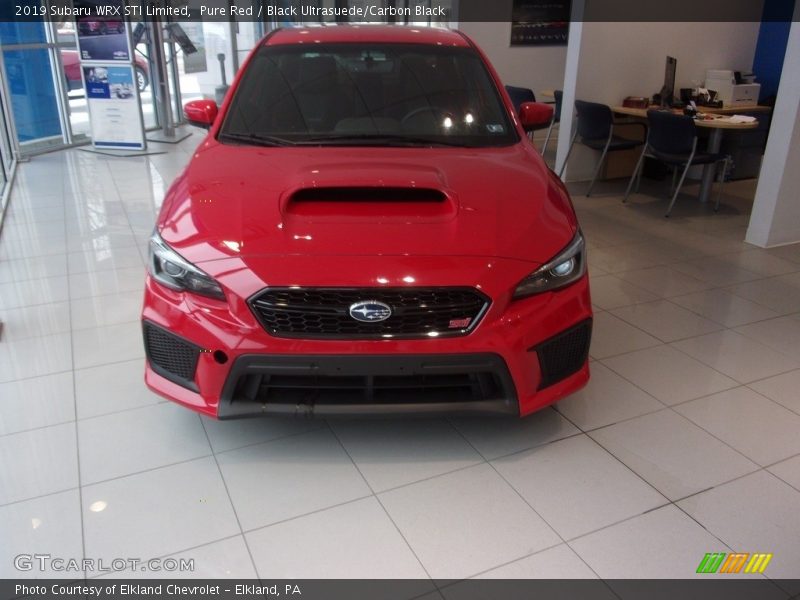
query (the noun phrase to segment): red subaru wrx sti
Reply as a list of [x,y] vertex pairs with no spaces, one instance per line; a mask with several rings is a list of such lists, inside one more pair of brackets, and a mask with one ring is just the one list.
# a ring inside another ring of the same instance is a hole
[[549,123],[551,107],[527,102],[517,112],[485,56],[466,36],[456,31],[398,26],[335,26],[279,30],[268,35],[251,53],[220,108],[207,99],[186,104],[187,119],[211,129],[166,196],[152,237],[142,319],[147,360],[146,383],[154,392],[218,419],[267,414],[369,414],[492,413],[525,415],[545,407],[584,386],[589,378],[588,355],[592,318],[584,241],[565,187],[546,166],[523,129]]

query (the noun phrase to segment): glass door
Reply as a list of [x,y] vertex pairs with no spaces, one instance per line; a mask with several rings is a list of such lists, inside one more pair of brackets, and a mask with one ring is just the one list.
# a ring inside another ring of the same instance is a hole
[[197,2],[187,2],[187,0],[168,0],[167,4],[174,8],[178,8],[188,5],[193,21],[170,21],[163,24],[166,57],[173,119],[176,124],[183,121],[183,106],[186,102],[197,99],[211,99],[219,102],[232,81],[240,58],[236,50],[236,24],[232,22],[201,22],[198,18]]
[[48,24],[52,27],[52,33],[56,46],[56,62],[61,64],[56,65],[57,72],[61,79],[69,128],[69,136],[75,144],[89,139],[90,131],[89,115],[81,75],[81,68],[74,19],[63,18]]
[[141,104],[145,129],[150,130],[159,127],[158,112],[156,106],[156,99],[153,91],[154,85],[154,79],[156,71],[153,65],[151,48],[152,44],[151,28],[142,21],[132,25],[132,45],[134,49],[134,66],[138,91]]

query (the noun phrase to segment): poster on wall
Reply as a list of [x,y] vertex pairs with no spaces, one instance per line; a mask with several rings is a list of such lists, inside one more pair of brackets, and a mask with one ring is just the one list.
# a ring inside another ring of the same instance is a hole
[[96,148],[119,149],[144,149],[146,145],[140,117],[140,109],[135,87],[134,69],[131,65],[112,64],[83,65],[83,74],[90,117],[91,132],[93,144]]
[[[92,9],[91,16],[84,16],[76,18],[76,26],[81,61],[131,61],[131,51],[126,26],[123,18],[124,10],[124,0],[74,0],[73,4],[76,9],[85,7]],[[101,6],[103,15],[99,15]]]
[[50,68],[48,51],[43,49],[23,51],[5,52],[4,63],[13,117],[18,139],[22,143],[56,137],[60,138],[62,134],[61,124],[58,114],[58,108],[55,88],[51,79],[41,77],[41,72],[47,72]]
[[571,12],[571,0],[513,0],[510,46],[544,46],[567,45],[569,24]]

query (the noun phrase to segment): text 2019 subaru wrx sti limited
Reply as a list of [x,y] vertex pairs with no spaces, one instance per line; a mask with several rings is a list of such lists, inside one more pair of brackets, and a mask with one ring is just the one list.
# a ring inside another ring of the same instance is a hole
[[524,127],[546,124],[553,114],[549,106],[530,103],[514,108],[486,57],[466,36],[454,31],[396,26],[338,27],[282,29],[267,36],[250,54],[219,111],[212,101],[199,100],[185,106],[188,119],[211,129],[165,198],[152,239],[142,318],[147,359],[146,384],[159,394],[208,415],[223,418],[265,414],[532,413],[583,387],[589,378],[588,355],[592,318],[584,242],[568,194],[526,137]]

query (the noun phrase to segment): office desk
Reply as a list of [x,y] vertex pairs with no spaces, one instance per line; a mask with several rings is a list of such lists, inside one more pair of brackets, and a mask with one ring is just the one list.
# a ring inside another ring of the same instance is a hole
[[[758,128],[759,124],[757,120],[749,123],[732,123],[726,120],[722,113],[729,115],[745,112],[753,112],[758,109],[772,110],[768,107],[738,107],[734,109],[708,109],[704,107],[699,107],[701,113],[716,117],[708,120],[695,120],[695,126],[710,129],[707,152],[717,154],[720,150],[723,132],[727,130],[749,130]],[[704,166],[699,198],[703,203],[708,201],[713,183],[713,178],[716,165],[709,164]],[[646,119],[648,109],[631,108],[619,106],[614,106],[611,111],[617,114]]]

